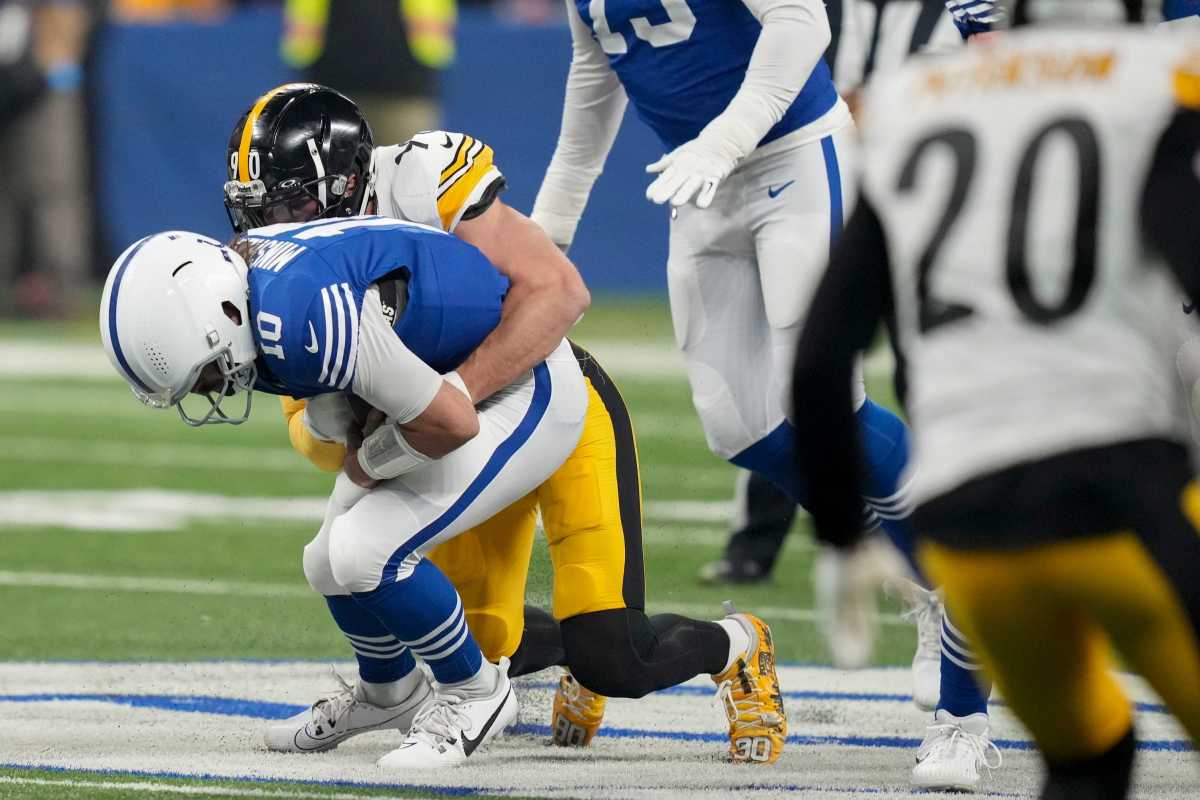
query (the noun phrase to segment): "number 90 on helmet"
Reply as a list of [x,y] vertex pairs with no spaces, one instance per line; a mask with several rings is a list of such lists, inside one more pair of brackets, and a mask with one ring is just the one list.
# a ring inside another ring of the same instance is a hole
[[[249,324],[247,266],[238,254],[211,238],[183,231],[169,231],[144,238],[123,251],[109,271],[102,295],[99,322],[103,344],[113,368],[128,382],[135,396],[147,406],[160,409],[174,406],[187,424],[242,423],[249,417],[252,391],[257,377],[255,343]],[[209,405],[203,414],[191,414],[184,406],[183,399],[192,391],[207,397]],[[243,393],[245,403],[240,413],[228,413],[222,402]]]
[[364,213],[370,196],[372,139],[371,129],[355,103],[339,92],[319,84],[297,83],[281,85],[258,98],[239,120],[231,134],[227,150],[227,181],[224,186],[224,201],[234,229],[239,232],[266,225]]

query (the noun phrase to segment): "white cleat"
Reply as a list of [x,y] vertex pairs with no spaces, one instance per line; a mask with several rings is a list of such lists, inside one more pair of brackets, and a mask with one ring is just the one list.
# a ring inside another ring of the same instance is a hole
[[407,731],[420,710],[434,694],[428,681],[421,681],[410,697],[398,705],[387,707],[376,706],[363,699],[359,687],[348,683],[335,672],[334,676],[342,687],[338,692],[315,702],[310,708],[289,718],[271,723],[262,730],[262,742],[268,750],[278,752],[305,753],[331,750],[351,737],[374,730],[392,730]]
[[496,690],[489,697],[476,699],[465,699],[449,692],[435,691],[433,700],[418,713],[408,734],[399,747],[383,756],[377,765],[385,770],[396,771],[461,765],[479,748],[517,720],[518,702],[507,674],[509,663],[505,657],[500,663]]
[[939,709],[935,715],[935,723],[928,728],[926,736],[918,751],[911,781],[914,788],[934,790],[949,790],[972,791],[980,781],[980,767],[995,771],[1001,766],[1002,758],[999,749],[988,739],[988,716],[980,713],[960,718]]
[[906,585],[900,592],[902,601],[907,608],[901,616],[914,622],[917,628],[917,648],[912,661],[912,674],[913,684],[912,695],[914,704],[923,711],[934,711],[940,698],[941,652],[941,629],[944,610],[940,595],[935,591],[930,591],[910,581],[904,581]]

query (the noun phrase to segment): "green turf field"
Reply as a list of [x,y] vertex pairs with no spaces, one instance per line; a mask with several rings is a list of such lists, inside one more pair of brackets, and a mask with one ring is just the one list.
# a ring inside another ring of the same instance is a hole
[[[317,528],[309,519],[277,519],[227,508],[222,496],[319,500],[332,482],[290,451],[275,399],[260,395],[251,421],[242,427],[187,428],[171,413],[142,409],[119,380],[94,371],[78,378],[50,366],[39,377],[10,376],[0,406],[0,484],[9,512],[0,507],[0,598],[8,622],[0,628],[0,659],[187,660],[201,658],[341,658],[349,653],[318,598],[308,592],[300,568],[301,549]],[[669,318],[663,304],[600,299],[572,337],[597,351],[640,343],[669,357],[659,373],[652,365],[629,371],[620,363],[604,363],[621,385],[638,431],[647,512],[646,557],[649,607],[718,616],[721,600],[733,598],[741,608],[777,610],[772,622],[781,660],[823,661],[827,658],[811,620],[810,540],[802,519],[769,586],[733,589],[700,587],[695,578],[699,566],[718,556],[727,526],[713,504],[730,498],[735,470],[708,453],[672,348]],[[65,325],[0,325],[0,346],[95,344],[94,327],[88,321]],[[114,493],[147,488],[171,490],[175,507],[163,512],[171,523],[155,530],[158,514],[147,514],[136,533],[121,528],[129,509],[109,509]],[[914,629],[893,621],[882,629],[880,663],[902,663],[912,656]],[[545,602],[551,579],[543,548],[538,548],[531,568],[530,599]],[[38,516],[39,506],[59,514],[74,509],[69,528],[54,514]],[[219,497],[187,498],[185,491]],[[698,500],[702,514],[687,511]]]

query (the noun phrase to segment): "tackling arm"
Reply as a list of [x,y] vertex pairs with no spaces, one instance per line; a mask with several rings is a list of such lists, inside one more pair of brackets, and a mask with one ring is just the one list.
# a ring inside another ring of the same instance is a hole
[[554,350],[590,304],[590,296],[576,268],[536,223],[497,199],[478,217],[461,222],[454,231],[459,237],[478,248],[510,280],[510,288],[504,300],[500,324],[480,345],[457,370],[470,397],[477,402],[493,394],[542,361]]
[[571,244],[590,191],[603,166],[616,135],[627,104],[627,98],[618,78],[611,68],[605,55],[580,16],[572,0],[566,0],[567,14],[572,36],[573,56],[567,80],[560,134],[556,148],[535,202],[531,218],[564,250]]

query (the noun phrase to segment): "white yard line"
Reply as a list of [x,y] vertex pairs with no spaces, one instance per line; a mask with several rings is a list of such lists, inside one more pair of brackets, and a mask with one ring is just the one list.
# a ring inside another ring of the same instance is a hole
[[[91,379],[116,379],[116,374],[99,344],[37,342],[25,340],[0,341],[0,377],[35,377]],[[682,358],[673,341],[659,339],[637,342],[600,339],[588,341],[585,346],[594,354],[608,372],[619,378],[681,378],[684,374]],[[866,360],[865,369],[873,379],[891,375],[892,360],[890,352],[885,348],[874,351]]]
[[211,784],[191,786],[157,782],[135,781],[118,781],[26,778],[13,776],[0,776],[0,785],[27,785],[59,787],[92,790],[106,790],[140,792],[155,792],[167,794],[258,798],[279,798],[283,800],[361,800],[365,797],[386,797],[386,795],[369,795],[345,793],[319,793],[215,786]]
[[[181,529],[191,522],[232,519],[248,519],[278,522],[320,523],[324,516],[326,500],[322,495],[291,497],[234,496],[146,488],[129,490],[88,490],[66,491],[27,490],[0,492],[0,526],[52,526],[95,531],[128,532],[148,532]],[[731,515],[730,504],[720,501],[650,501],[645,504],[645,517],[652,523],[681,523],[693,526],[725,527]],[[660,528],[647,537],[659,541],[692,541],[690,531]]]
[[[87,574],[79,574],[39,571],[0,570],[0,586],[70,589],[106,592],[121,592],[283,598],[313,597],[310,587],[294,583],[249,582]],[[818,620],[817,612],[811,609],[773,606],[754,606],[754,613],[769,620],[812,623]],[[719,609],[714,605],[695,603],[660,603],[650,602],[650,611],[672,613],[704,618],[717,614]],[[905,625],[910,624],[893,614],[878,615],[878,622],[887,625]]]

